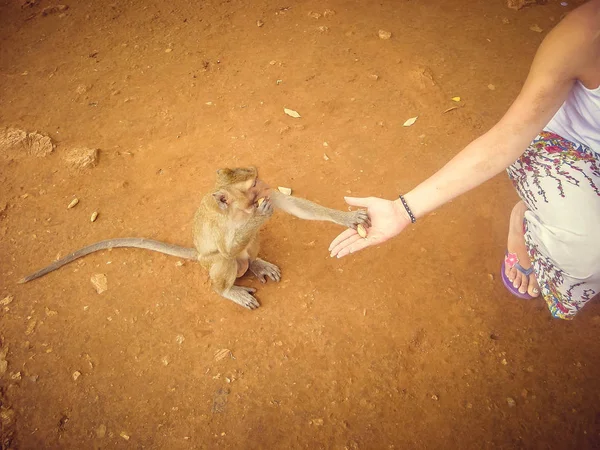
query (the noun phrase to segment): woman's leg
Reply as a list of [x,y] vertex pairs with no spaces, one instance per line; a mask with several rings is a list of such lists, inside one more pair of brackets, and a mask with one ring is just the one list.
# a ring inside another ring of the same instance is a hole
[[593,297],[600,292],[600,155],[585,146],[573,143],[553,133],[543,132],[532,143],[526,151],[507,171],[526,207],[524,212],[525,244],[530,259],[523,264],[531,263],[541,292],[553,316],[569,320]]
[[[523,269],[528,270],[532,266],[525,239],[524,219],[525,213],[528,209],[524,202],[521,201],[516,204],[511,213],[507,245],[508,255],[516,255],[517,260],[514,263],[518,262]],[[505,273],[510,282],[523,294],[527,293],[532,297],[538,297],[540,294],[539,285],[534,272],[528,275],[517,269],[516,264],[505,264]]]

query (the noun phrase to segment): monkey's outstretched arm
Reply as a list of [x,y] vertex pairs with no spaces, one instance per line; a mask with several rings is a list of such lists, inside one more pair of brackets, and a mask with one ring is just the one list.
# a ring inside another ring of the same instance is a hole
[[362,210],[346,212],[325,207],[305,199],[297,197],[285,195],[274,189],[270,189],[269,196],[273,206],[301,219],[306,220],[328,221],[350,228],[356,229],[359,224],[369,226],[369,219],[366,211]]
[[188,248],[148,239],[142,238],[117,238],[113,239],[104,240],[75,251],[61,259],[38,271],[21,279],[18,283],[22,284],[40,277],[61,267],[79,258],[100,250],[123,247],[140,248],[150,250],[190,260],[198,260],[198,254],[196,248]]

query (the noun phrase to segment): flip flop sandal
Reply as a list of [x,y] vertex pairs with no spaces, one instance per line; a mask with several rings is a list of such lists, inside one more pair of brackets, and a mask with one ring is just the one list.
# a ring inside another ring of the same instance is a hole
[[525,269],[520,265],[516,253],[508,253],[508,250],[502,264],[501,271],[501,275],[503,283],[507,290],[517,297],[524,299],[531,299],[535,298],[526,293],[521,293],[518,289],[514,287],[512,282],[508,278],[505,273],[505,269],[508,265],[509,268],[515,268],[524,275],[529,277],[533,272],[533,268]]

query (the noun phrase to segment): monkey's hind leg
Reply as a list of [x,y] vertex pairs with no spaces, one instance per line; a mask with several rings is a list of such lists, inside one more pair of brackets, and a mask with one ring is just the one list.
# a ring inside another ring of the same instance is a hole
[[263,283],[265,283],[267,275],[273,281],[279,282],[281,278],[281,272],[278,266],[275,265],[259,258],[255,258],[250,264],[249,268],[252,273]]
[[221,296],[234,302],[244,307],[252,310],[257,309],[260,305],[256,299],[252,294],[257,290],[253,288],[234,285],[237,274],[238,266],[236,260],[231,260],[222,258],[214,262],[211,266],[209,271],[213,289]]

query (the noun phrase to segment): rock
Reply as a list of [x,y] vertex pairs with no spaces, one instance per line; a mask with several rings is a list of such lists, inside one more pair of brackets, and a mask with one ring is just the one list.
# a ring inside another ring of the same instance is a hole
[[519,10],[525,7],[538,4],[539,5],[543,5],[547,3],[547,0],[507,0],[507,4],[508,8],[516,10]]
[[42,16],[46,16],[58,13],[62,13],[69,9],[69,5],[53,5],[51,6],[46,7],[41,11]]
[[26,155],[40,157],[46,156],[54,150],[54,145],[48,136],[35,132],[28,133],[19,129],[12,128],[0,130],[0,153],[8,158],[20,158]]
[[170,53],[174,50],[171,48],[167,48],[166,50],[165,48],[165,53]]
[[97,165],[99,153],[99,150],[94,148],[80,147],[70,149],[64,157],[64,160],[71,169],[81,170],[95,167]]
[[106,291],[108,287],[107,284],[107,278],[105,274],[94,274],[91,278],[90,280],[92,284],[96,290],[98,294],[101,294]]
[[81,376],[81,372],[77,371],[74,371],[72,375],[73,380],[76,381],[77,381],[77,379]]
[[378,34],[381,40],[388,40],[392,37],[392,33],[388,31],[383,30],[379,30]]
[[376,74],[372,74],[368,76],[370,77],[368,78],[370,78],[375,81],[377,81],[379,78],[380,77]]
[[95,222],[98,216],[98,212],[96,211],[95,211],[91,214],[90,221],[91,222]]
[[309,421],[310,426],[311,425],[318,426],[323,426],[324,422],[325,421],[321,418],[317,418]]
[[0,305],[5,306],[9,305],[14,300],[14,296],[10,295],[8,295],[1,300],[0,301]]
[[488,89],[493,91],[495,90],[495,86],[492,84],[488,84]]
[[316,12],[310,11],[308,15],[310,17],[315,19],[319,19],[322,15],[320,13]]
[[0,348],[0,375],[2,375],[7,372],[8,364],[6,357],[8,350],[8,346],[3,347],[5,348]]
[[514,399],[510,397],[509,396],[506,400],[509,407],[511,407],[511,408],[516,406],[516,403]]
[[14,410],[4,406],[0,406],[0,421],[4,428],[10,425],[14,422],[15,413]]
[[96,433],[96,437],[100,439],[104,438],[105,437],[107,428],[106,427],[104,424],[102,424],[98,426],[95,431]]
[[439,397],[435,394],[433,394],[431,398],[432,398],[432,400],[438,401],[439,399]]
[[34,331],[35,327],[37,323],[37,320],[34,319],[30,321],[25,332],[26,335],[31,335]]
[[319,26],[318,29],[320,32],[328,32],[329,30],[330,29],[326,26]]
[[334,10],[328,9],[326,9],[323,14],[324,17],[328,17],[333,16],[336,14]]
[[75,198],[68,204],[67,209],[71,209],[75,207],[79,202],[79,199],[77,198]]
[[80,86],[79,84],[75,90],[75,92],[80,95],[81,95],[87,92],[88,91],[88,87],[86,85],[80,84]]
[[259,27],[262,27],[264,24],[265,23],[261,20],[257,20],[256,24],[258,28]]
[[121,431],[120,433],[120,437],[127,441],[131,438],[130,437],[125,431]]

